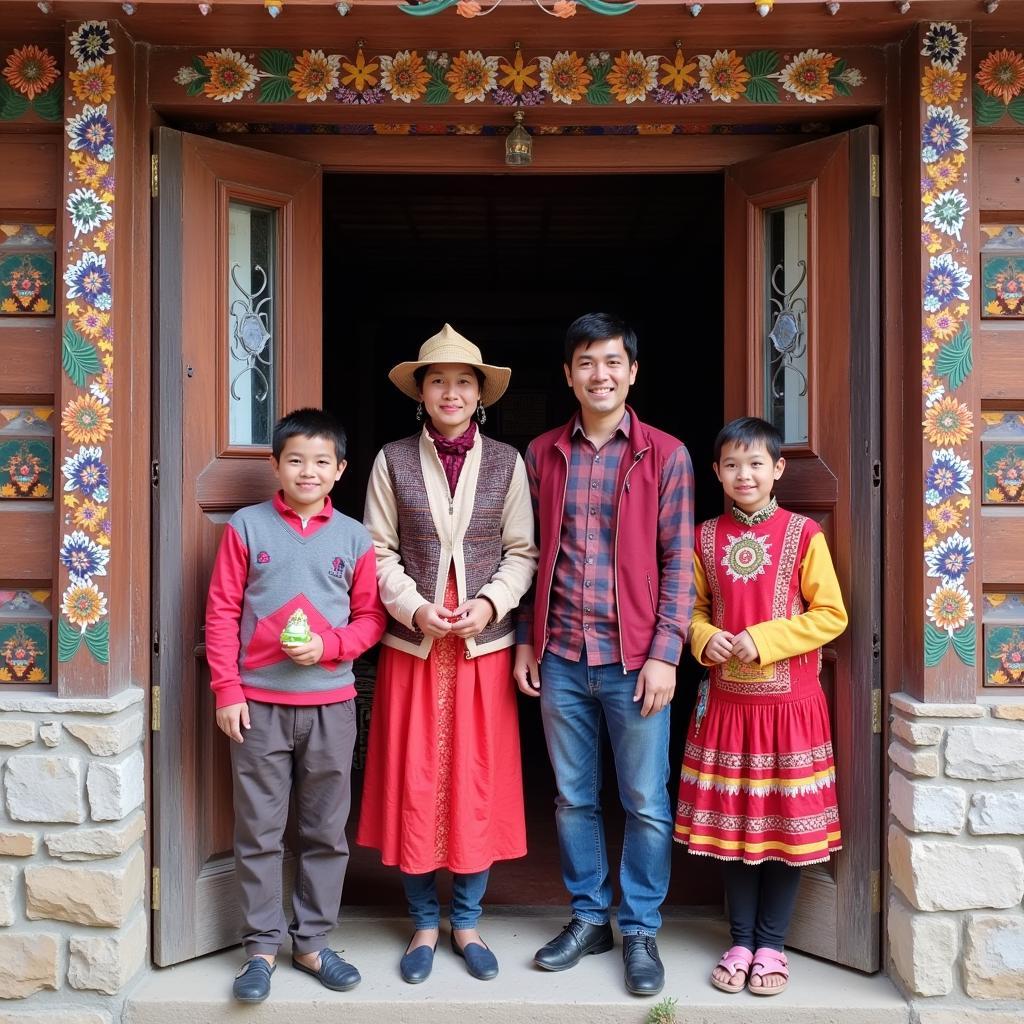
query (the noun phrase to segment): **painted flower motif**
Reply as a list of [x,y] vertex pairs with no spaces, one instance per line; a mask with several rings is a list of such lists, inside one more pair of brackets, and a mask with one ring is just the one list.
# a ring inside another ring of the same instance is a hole
[[830,79],[831,72],[838,61],[838,57],[830,53],[823,53],[816,49],[809,49],[799,53],[779,72],[773,76],[779,80],[785,90],[790,92],[799,100],[813,104],[820,100],[831,100],[834,96],[835,88]]
[[107,500],[107,490],[109,483],[109,475],[107,467],[102,460],[102,449],[98,447],[80,447],[77,453],[66,457],[62,466],[62,474],[65,478],[64,491],[79,491],[101,503]]
[[110,66],[104,62],[93,67],[70,72],[68,76],[72,84],[74,95],[78,100],[95,105],[104,104],[111,100],[115,94],[115,84],[113,72]]
[[856,88],[864,84],[866,78],[862,72],[858,69],[853,67],[847,67],[835,78],[851,88]]
[[498,64],[498,56],[484,57],[481,51],[471,51],[463,50],[454,58],[445,78],[456,100],[462,102],[483,101],[487,93],[495,89]]
[[948,310],[942,310],[926,317],[926,324],[930,332],[930,337],[937,342],[946,342],[957,334],[961,326],[961,321]]
[[931,254],[939,252],[942,247],[942,240],[941,236],[926,225],[922,225],[921,238],[921,246]]
[[69,195],[66,204],[66,208],[75,231],[75,237],[88,233],[99,227],[102,223],[111,219],[112,215],[112,209],[110,204],[104,201],[91,189],[79,188]]
[[1002,49],[990,53],[980,62],[978,71],[975,77],[977,82],[986,93],[997,97],[1008,104],[1024,89],[1024,56],[1008,49]]
[[538,71],[538,63],[526,64],[521,51],[517,49],[512,63],[505,61],[500,63],[498,69],[504,75],[500,80],[500,86],[506,88],[511,87],[516,94],[520,94],[526,89],[534,89],[538,84],[538,80],[534,73]]
[[75,526],[90,533],[94,533],[99,529],[107,514],[106,506],[98,504],[90,499],[85,499],[74,509],[73,522]]
[[182,86],[187,86],[201,77],[200,72],[196,70],[192,65],[180,67],[174,77],[174,82]]
[[85,104],[79,114],[67,119],[66,130],[69,137],[69,149],[74,150],[83,150],[109,163],[109,158],[105,158],[103,154],[106,147],[111,146],[110,153],[111,158],[114,132],[112,122],[108,119],[106,103],[95,106]]
[[208,70],[209,78],[203,85],[203,94],[208,97],[225,103],[241,99],[244,95],[255,87],[258,77],[257,68],[247,60],[244,55],[230,48],[223,48],[218,51],[210,51],[200,58]]
[[698,65],[697,61],[686,61],[682,49],[677,49],[673,63],[663,62],[659,65],[663,74],[660,79],[660,85],[671,88],[676,93],[682,92],[689,87],[697,84],[697,77],[693,72],[697,70]]
[[954,114],[951,106],[940,106],[928,105],[926,109],[927,117],[922,130],[922,161],[927,164],[933,163],[949,153],[966,150],[969,127],[967,120]]
[[575,16],[577,9],[577,5],[576,0],[556,0],[552,8],[551,13],[555,16],[563,19]]
[[942,193],[926,206],[923,218],[924,222],[934,225],[937,229],[945,234],[960,240],[966,215],[970,208],[965,195],[957,189],[951,189]]
[[88,582],[92,576],[106,576],[106,568],[109,558],[109,552],[98,546],[85,532],[76,531],[65,536],[59,552],[59,559],[66,568],[72,581],[79,582]]
[[71,160],[75,167],[75,173],[79,180],[87,186],[94,189],[100,187],[104,177],[109,169],[109,165],[101,161],[92,154],[79,151],[71,154]]
[[56,60],[48,51],[33,44],[28,44],[13,51],[7,58],[3,76],[14,90],[32,100],[38,95],[44,92],[56,81],[60,74]]
[[100,592],[96,584],[92,582],[77,582],[73,581],[64,594],[62,600],[62,611],[72,625],[79,627],[83,634],[87,627],[94,625],[107,613],[106,596]]
[[82,24],[69,38],[70,51],[79,69],[88,69],[104,62],[106,56],[114,54],[112,38],[105,21],[89,21]]
[[548,96],[540,87],[525,90],[520,94],[516,94],[512,89],[499,86],[491,94],[492,101],[499,106],[521,106],[528,107],[542,105]]
[[380,57],[381,73],[381,83],[394,100],[409,103],[420,98],[425,92],[430,79],[430,74],[421,58],[415,49],[397,52],[394,57],[384,56]]
[[111,306],[111,280],[106,268],[106,256],[87,250],[78,261],[67,268],[64,275],[64,281],[67,286],[66,297],[70,299],[81,298],[89,302],[98,309],[104,311],[109,310]]
[[955,24],[948,22],[931,23],[925,35],[921,54],[927,57],[934,63],[955,70],[966,54],[966,36],[959,32]]
[[975,559],[970,538],[955,532],[932,548],[925,556],[929,576],[940,578],[945,585],[950,586],[962,584]]
[[925,69],[921,84],[920,93],[927,104],[944,105],[955,103],[960,99],[967,75],[938,64],[932,64]]
[[657,85],[658,58],[654,56],[646,57],[639,51],[622,51],[615,60],[612,68],[607,75],[607,80],[616,99],[627,104],[645,100],[646,95]]
[[927,407],[923,424],[925,437],[932,443],[942,447],[961,444],[968,440],[973,432],[973,418],[969,407],[952,396],[947,396]]
[[937,189],[941,191],[947,190],[958,183],[960,175],[960,167],[952,158],[948,157],[926,165],[927,189]]
[[679,92],[667,86],[658,86],[651,94],[651,98],[657,103],[665,105],[688,105],[698,103],[707,98],[707,93],[697,85]]
[[963,524],[964,520],[964,512],[952,502],[947,500],[933,507],[927,509],[927,518],[939,535],[944,535],[950,531],[959,529]]
[[342,68],[346,73],[341,79],[341,84],[353,88],[360,93],[369,87],[377,86],[379,77],[375,74],[379,69],[379,64],[374,62],[367,63],[362,49],[360,48],[357,53],[355,63],[342,62]]
[[458,0],[456,10],[459,15],[465,18],[472,18],[482,14],[482,9],[480,3],[476,0]]
[[923,305],[926,312],[936,312],[943,306],[954,300],[967,300],[971,276],[967,270],[956,262],[950,253],[943,253],[930,258],[930,268],[926,277],[924,289],[925,296]]
[[541,85],[551,96],[553,101],[568,104],[580,101],[585,95],[593,79],[592,74],[583,59],[574,51],[559,51],[552,57],[539,57]]
[[751,76],[735,50],[718,50],[712,55],[703,54],[698,57],[700,68],[700,85],[710,96],[712,100],[730,102],[744,94]]
[[307,102],[325,101],[329,92],[338,86],[340,67],[340,55],[325,55],[323,50],[303,50],[287,75],[293,84],[293,89],[298,98]]
[[932,463],[926,474],[926,503],[930,506],[935,506],[957,494],[970,495],[970,485],[973,474],[973,467],[949,448],[942,448],[932,451]]
[[749,530],[736,536],[727,533],[727,543],[720,563],[726,570],[727,575],[736,582],[745,583],[764,574],[772,563],[770,551],[772,545],[768,539],[768,535],[757,536],[753,531]]
[[92,395],[81,395],[69,401],[62,414],[62,429],[71,441],[78,444],[100,444],[107,438],[112,428],[109,407]]
[[973,615],[973,607],[969,592],[961,585],[940,585],[930,597],[927,604],[927,616],[938,628],[951,634],[955,631],[962,628]]

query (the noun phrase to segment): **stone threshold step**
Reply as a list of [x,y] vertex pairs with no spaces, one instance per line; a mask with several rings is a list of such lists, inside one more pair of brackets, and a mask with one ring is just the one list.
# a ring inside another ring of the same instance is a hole
[[910,1024],[910,1008],[886,977],[865,975],[797,953],[790,953],[791,984],[785,993],[768,998],[720,993],[706,981],[712,966],[730,942],[722,920],[699,915],[671,915],[658,936],[667,977],[664,993],[654,998],[636,998],[623,990],[621,949],[586,958],[574,969],[553,975],[532,966],[532,953],[562,928],[565,916],[519,909],[487,912],[481,923],[483,935],[498,957],[502,972],[491,982],[474,981],[448,947],[448,931],[444,925],[431,977],[422,985],[408,986],[400,980],[396,965],[412,930],[406,919],[347,913],[342,924],[331,936],[331,945],[360,969],[364,981],[351,993],[332,993],[290,966],[287,950],[274,976],[271,999],[257,1007],[233,1004],[229,989],[242,956],[239,947],[170,968],[155,969],[142,979],[124,1006],[124,1024],[205,1024],[212,1021],[243,1021],[248,1024],[453,1024],[643,1024],[651,1007],[666,997],[675,997],[677,1024]]

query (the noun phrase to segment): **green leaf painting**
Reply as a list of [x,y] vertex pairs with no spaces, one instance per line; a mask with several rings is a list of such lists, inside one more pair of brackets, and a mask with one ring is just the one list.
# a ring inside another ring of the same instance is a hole
[[969,326],[965,326],[947,345],[942,348],[935,362],[935,372],[948,378],[949,390],[954,391],[960,387],[972,371],[973,365],[972,340]]
[[109,661],[109,620],[104,620],[87,629],[84,635],[86,646],[96,661],[106,665]]
[[952,634],[951,639],[952,645],[961,662],[970,667],[975,666],[976,652],[976,624],[972,622]]
[[58,653],[58,661],[63,662],[69,661],[77,654],[84,635],[61,616],[58,620],[58,641],[57,645]]
[[939,664],[947,652],[950,642],[950,638],[948,634],[929,623],[925,627],[924,639],[925,667],[932,668]]
[[275,77],[286,77],[294,65],[294,58],[290,52],[280,49],[269,49],[261,51],[259,59],[261,68],[268,74]]
[[428,62],[428,67],[431,77],[425,95],[425,99],[428,104],[443,104],[449,101],[451,93],[445,77],[446,69],[436,63]]
[[585,95],[586,102],[597,105],[608,105],[613,101],[610,87],[607,82],[607,77],[610,67],[607,63],[603,63],[592,69],[592,81]]
[[6,81],[1,81],[0,86],[0,120],[12,120],[22,115],[28,108],[29,102],[27,98],[15,91]]
[[1011,118],[1018,124],[1024,125],[1024,94],[1012,100],[1007,106],[1007,110]]
[[258,102],[263,103],[278,103],[287,101],[292,97],[293,93],[292,83],[289,79],[280,77],[271,77],[261,80]]
[[997,98],[990,95],[976,85],[973,90],[973,106],[975,123],[979,126],[984,127],[993,125],[1000,121],[1007,109],[1005,104]]
[[62,120],[63,114],[63,91],[61,82],[57,82],[47,90],[35,98],[33,106],[37,114],[46,121],[55,122]]
[[77,388],[84,389],[89,377],[102,372],[102,365],[96,347],[76,332],[71,324],[67,323],[64,329],[62,343],[62,363],[65,372]]

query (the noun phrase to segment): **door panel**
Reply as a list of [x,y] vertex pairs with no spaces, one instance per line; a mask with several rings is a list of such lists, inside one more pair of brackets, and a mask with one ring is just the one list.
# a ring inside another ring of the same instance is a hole
[[754,414],[774,421],[786,435],[787,470],[775,489],[781,504],[820,522],[833,555],[850,618],[849,629],[823,652],[822,682],[831,713],[844,849],[827,864],[804,870],[799,901],[788,940],[791,946],[870,972],[879,968],[879,892],[881,763],[880,736],[873,731],[873,700],[879,687],[880,570],[879,411],[877,196],[872,196],[872,161],[877,158],[877,130],[862,128],[731,167],[726,176],[726,418]]
[[271,497],[276,483],[269,462],[271,425],[285,410],[321,403],[321,181],[320,166],[160,128],[156,138],[160,193],[154,204],[155,253],[154,474],[154,681],[160,688],[161,726],[153,740],[154,866],[160,868],[160,899],[153,926],[155,962],[167,965],[235,943],[239,936],[232,851],[231,777],[228,741],[216,728],[203,639],[206,587],[223,525],[237,508]]

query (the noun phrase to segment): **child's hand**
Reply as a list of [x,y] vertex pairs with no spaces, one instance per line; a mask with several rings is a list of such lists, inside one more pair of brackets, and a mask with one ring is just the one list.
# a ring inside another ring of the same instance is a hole
[[453,628],[453,624],[449,621],[455,613],[442,606],[427,603],[419,607],[413,617],[415,625],[424,635],[435,638],[445,637]]
[[734,635],[727,631],[723,630],[714,634],[705,647],[702,654],[703,659],[714,664],[721,664],[725,662],[732,656]]
[[755,644],[752,638],[747,630],[744,630],[733,638],[732,653],[741,663],[748,664],[759,660],[759,653]]
[[323,641],[319,634],[314,633],[310,642],[299,644],[294,643],[286,644],[281,644],[281,648],[296,664],[305,666],[314,665],[321,660],[324,650]]
[[216,724],[229,738],[238,743],[244,743],[241,728],[248,730],[250,726],[250,717],[247,703],[243,703],[225,706],[217,709],[215,715]]
[[453,621],[451,631],[456,635],[464,639],[477,636],[488,625],[494,615],[494,608],[486,598],[474,598],[457,607],[452,614]]

